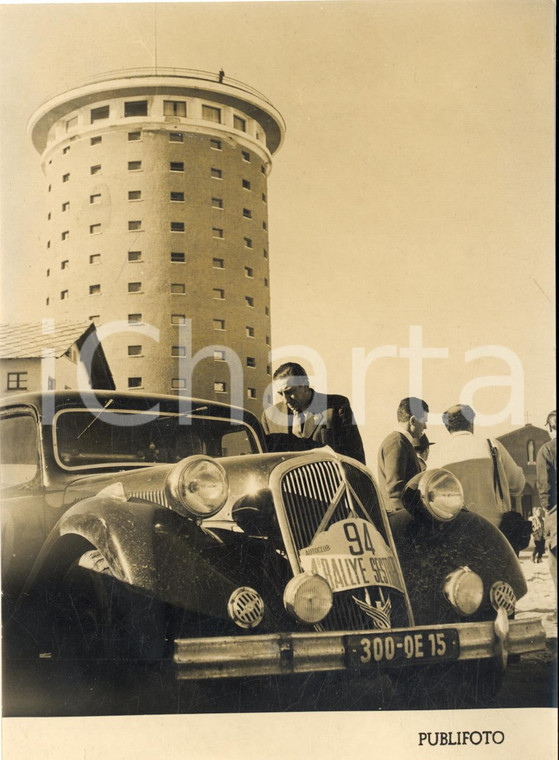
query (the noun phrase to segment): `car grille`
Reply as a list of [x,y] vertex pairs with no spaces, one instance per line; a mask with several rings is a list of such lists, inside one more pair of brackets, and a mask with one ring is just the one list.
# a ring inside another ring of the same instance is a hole
[[[340,463],[333,460],[321,460],[306,463],[288,470],[280,480],[281,499],[290,535],[283,538],[293,543],[297,552],[310,545],[319,528],[326,530],[336,522],[352,517],[357,517],[370,520],[388,544],[389,540],[382,518],[381,510],[375,488],[370,478],[366,473],[346,462]],[[324,630],[355,630],[375,627],[372,617],[357,603],[356,599],[375,608],[390,599],[390,627],[406,625],[408,620],[403,594],[391,589],[375,586],[364,588],[335,592],[333,609],[318,627]],[[324,518],[336,494],[344,483],[344,491],[335,510],[323,526]]]

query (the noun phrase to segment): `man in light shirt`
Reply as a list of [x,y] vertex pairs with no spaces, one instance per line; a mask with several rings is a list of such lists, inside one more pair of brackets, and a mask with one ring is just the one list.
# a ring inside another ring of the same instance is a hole
[[429,462],[430,468],[441,467],[450,471],[458,477],[463,488],[465,506],[469,511],[476,512],[500,527],[505,513],[511,512],[511,497],[516,497],[522,494],[525,484],[525,477],[522,469],[514,461],[503,445],[498,441],[474,434],[474,425],[475,413],[471,406],[458,404],[448,409],[443,415],[443,421],[450,435],[438,445]]

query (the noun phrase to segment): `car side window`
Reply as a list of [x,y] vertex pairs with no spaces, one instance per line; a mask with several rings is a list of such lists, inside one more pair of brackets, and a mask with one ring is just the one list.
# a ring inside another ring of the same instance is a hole
[[3,487],[22,485],[31,481],[36,477],[39,467],[37,431],[37,423],[31,415],[18,415],[0,420],[0,482]]
[[221,456],[234,456],[250,454],[254,453],[254,445],[245,428],[240,428],[237,430],[224,434],[221,439]]

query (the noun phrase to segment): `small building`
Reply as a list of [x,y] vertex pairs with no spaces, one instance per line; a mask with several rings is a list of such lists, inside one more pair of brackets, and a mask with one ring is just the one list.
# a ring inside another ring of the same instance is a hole
[[49,390],[70,388],[115,390],[113,377],[93,323],[86,321],[56,321],[48,319],[38,323],[0,325],[0,396],[19,392]]
[[536,458],[539,448],[550,439],[549,433],[544,429],[528,423],[523,427],[501,436],[497,439],[503,444],[514,460],[523,470],[526,480],[525,488],[520,498],[513,499],[513,509],[522,513],[524,517],[528,517],[534,509],[540,506],[540,502],[536,484]]

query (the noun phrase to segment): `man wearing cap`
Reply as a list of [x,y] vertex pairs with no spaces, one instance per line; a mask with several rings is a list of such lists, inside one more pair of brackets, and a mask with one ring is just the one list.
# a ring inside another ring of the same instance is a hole
[[264,411],[262,423],[270,451],[295,451],[329,445],[336,452],[353,458],[365,464],[365,456],[361,437],[353,416],[349,400],[341,395],[319,393],[310,387],[307,373],[301,365],[294,362],[288,362],[278,367],[273,376],[275,390],[282,400]]
[[388,512],[394,512],[403,508],[401,496],[407,482],[422,470],[421,464],[416,453],[415,446],[422,437],[427,426],[429,408],[425,401],[414,397],[406,397],[400,401],[397,411],[397,426],[382,442],[378,455],[378,464],[379,486]]
[[464,492],[464,502],[467,509],[480,514],[498,527],[502,527],[503,514],[511,511],[511,496],[521,496],[525,485],[525,478],[522,468],[516,464],[501,442],[474,435],[474,423],[475,413],[471,406],[458,404],[448,409],[443,415],[443,422],[450,436],[439,443],[430,463],[430,467],[442,467],[454,473],[460,481]]
[[557,590],[556,557],[557,553],[557,477],[556,454],[556,409],[548,414],[546,425],[549,429],[551,440],[541,446],[538,452],[536,460],[537,486],[541,505],[545,511],[545,523],[546,543],[549,553],[549,567],[555,586],[556,594]]

